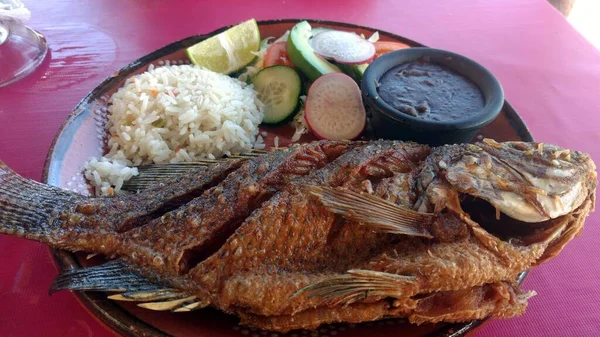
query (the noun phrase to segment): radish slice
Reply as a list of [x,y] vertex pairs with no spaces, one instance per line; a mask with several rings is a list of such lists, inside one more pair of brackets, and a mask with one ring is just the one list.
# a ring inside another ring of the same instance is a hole
[[339,63],[350,64],[360,64],[367,63],[375,56],[375,48],[373,44],[358,35],[354,33],[334,30],[327,30],[316,35],[310,40],[310,44],[315,53],[325,58],[332,59]]
[[361,92],[355,81],[347,75],[342,73],[329,73],[320,77],[311,85],[306,99],[305,112],[305,119],[311,131],[320,139],[337,140],[351,140],[359,137],[363,131],[366,125],[366,117],[365,108],[362,101]]

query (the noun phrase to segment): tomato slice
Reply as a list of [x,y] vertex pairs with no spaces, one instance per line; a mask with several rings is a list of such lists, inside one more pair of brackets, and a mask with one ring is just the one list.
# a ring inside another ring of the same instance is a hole
[[264,60],[264,67],[267,67],[275,65],[283,65],[287,66],[294,67],[293,63],[291,61],[288,56],[287,51],[287,47],[286,49],[287,43],[285,42],[279,42],[275,43],[268,48]]
[[412,47],[404,43],[399,42],[385,41],[379,41],[374,43],[376,50],[375,59],[385,54],[396,50],[409,48]]

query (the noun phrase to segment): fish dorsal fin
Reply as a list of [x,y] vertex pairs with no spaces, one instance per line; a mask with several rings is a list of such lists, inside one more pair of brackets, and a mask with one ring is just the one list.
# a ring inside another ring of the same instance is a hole
[[251,159],[264,155],[267,151],[257,150],[254,149],[247,153],[230,155],[224,158],[216,159],[198,159],[193,162],[154,164],[147,164],[136,166],[139,174],[134,176],[123,184],[122,190],[132,192],[134,192],[148,188],[155,184],[159,181],[179,176],[193,171],[200,168],[217,164],[233,160],[246,159]]
[[137,166],[138,171],[138,175],[133,177],[124,183],[122,189],[124,190],[133,192],[145,189],[155,184],[159,181],[168,179],[188,173],[200,168],[212,165],[218,162],[212,159],[210,162],[202,161],[188,163],[168,164],[152,164]]
[[293,296],[297,296],[303,294],[308,298],[321,298],[321,304],[330,305],[347,305],[368,298],[376,297],[381,298],[391,297],[392,298],[400,298],[412,293],[415,286],[416,277],[409,275],[400,275],[368,270],[356,269],[349,271],[345,274],[329,277],[321,281],[312,284],[297,291]]
[[311,194],[319,198],[322,203],[326,207],[332,212],[343,216],[351,220],[358,221],[376,230],[389,233],[429,238],[433,237],[424,226],[435,219],[435,215],[430,213],[423,213],[408,209],[385,200],[377,196],[364,193],[358,193],[346,189],[315,186],[306,186],[306,190]]

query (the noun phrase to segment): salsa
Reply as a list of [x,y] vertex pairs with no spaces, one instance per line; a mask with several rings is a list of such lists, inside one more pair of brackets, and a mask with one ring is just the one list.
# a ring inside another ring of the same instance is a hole
[[429,120],[438,121],[452,121],[465,118],[482,110],[484,106],[484,96],[476,84],[472,81],[444,66],[424,60],[417,60],[400,64],[387,71],[381,78],[379,82],[378,92],[381,99],[402,113]]

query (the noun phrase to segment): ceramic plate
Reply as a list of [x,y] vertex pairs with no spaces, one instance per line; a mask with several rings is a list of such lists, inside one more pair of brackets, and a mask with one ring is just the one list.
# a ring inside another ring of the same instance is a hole
[[[91,157],[102,155],[106,137],[105,128],[108,98],[121,86],[128,77],[146,71],[149,65],[161,66],[167,63],[186,64],[185,48],[230,28],[225,26],[209,34],[194,36],[175,42],[151,53],[129,64],[101,83],[78,104],[62,126],[53,143],[46,161],[43,178],[45,183],[84,194],[89,194],[87,185],[82,174],[83,163]],[[212,309],[204,309],[188,313],[155,312],[139,308],[133,304],[108,300],[105,293],[91,292],[78,292],[79,298],[93,313],[114,330],[126,336],[146,336],[150,337],[167,336],[228,336],[232,337],[249,336],[284,336],[284,334],[261,331],[237,325],[237,318]],[[480,325],[481,320],[463,324],[411,325],[399,319],[360,324],[337,324],[322,326],[316,331],[293,331],[286,336],[326,336],[347,337],[370,336],[396,336],[413,337],[420,336],[439,337],[460,336]],[[498,118],[483,129],[478,137],[489,137],[501,141],[515,140],[532,141],[532,137],[523,121],[511,106],[506,102]],[[75,254],[64,251],[55,251],[56,260],[61,270],[77,268],[96,263],[103,263],[100,259],[86,261],[85,254]],[[259,28],[263,37],[271,36],[278,37],[300,20],[259,21]],[[308,20],[313,27],[327,27],[356,32],[369,37],[376,29],[336,22]],[[268,147],[276,135],[280,137],[280,146],[285,146],[294,131],[290,127],[261,128],[270,135],[264,140]],[[379,30],[381,40],[404,42],[412,46],[423,46],[418,43],[396,35]],[[314,140],[309,136],[305,136],[301,141]],[[522,274],[519,281],[526,275]]]

